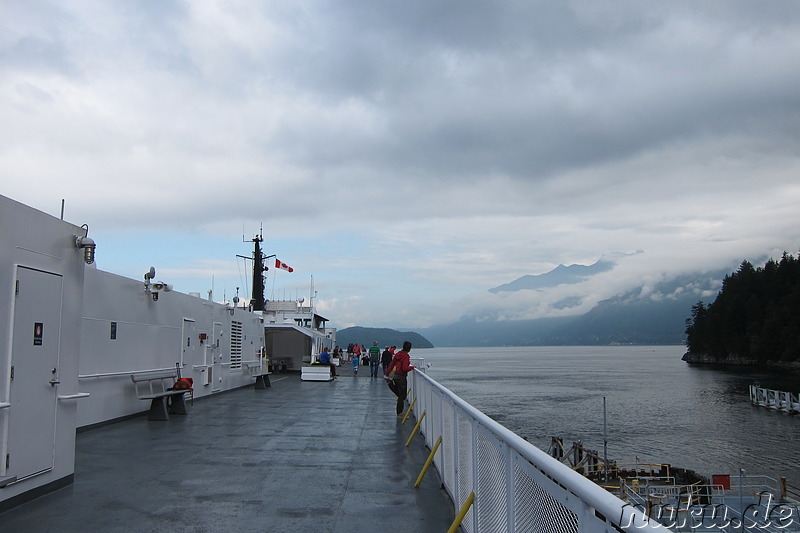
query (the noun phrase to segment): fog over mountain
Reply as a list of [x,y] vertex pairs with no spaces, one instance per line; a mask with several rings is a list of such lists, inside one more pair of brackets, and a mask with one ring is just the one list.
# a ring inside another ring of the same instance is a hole
[[567,267],[562,264],[557,267],[553,270],[544,274],[536,275],[525,275],[509,283],[505,284],[489,289],[489,293],[512,292],[523,290],[538,289],[558,286],[562,284],[572,284],[581,282],[597,273],[604,272],[612,269],[615,263],[611,261],[601,259],[592,265],[588,266],[574,264]]
[[489,289],[491,294],[513,293],[523,291],[538,291],[549,309],[554,312],[547,316],[528,319],[508,319],[496,310],[463,315],[453,323],[416,330],[437,346],[569,345],[646,344],[682,344],[685,340],[685,320],[690,317],[691,306],[700,300],[711,302],[715,297],[725,275],[731,273],[730,269],[689,273],[670,278],[656,275],[643,276],[638,286],[625,288],[613,297],[599,301],[588,310],[570,313],[570,310],[581,309],[592,286],[613,279],[613,271],[627,256],[620,255],[617,259],[603,258],[591,265],[562,265],[544,274],[523,276],[511,282]]

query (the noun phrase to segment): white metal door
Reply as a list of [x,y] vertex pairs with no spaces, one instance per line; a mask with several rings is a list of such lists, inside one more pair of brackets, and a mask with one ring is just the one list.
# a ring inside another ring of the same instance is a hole
[[199,341],[197,337],[197,332],[195,326],[195,320],[190,318],[183,318],[182,331],[182,347],[180,365],[182,377],[192,377],[192,368],[202,362],[198,360],[197,349]]
[[6,463],[8,467],[7,473],[21,479],[53,468],[54,462],[59,352],[61,332],[62,279],[60,275],[18,266],[12,341],[9,421]]
[[210,376],[212,391],[215,392],[221,390],[222,366],[222,362],[223,354],[222,347],[225,341],[226,333],[223,328],[223,324],[219,322],[214,322],[213,325],[214,348],[212,351],[213,356],[212,367],[208,370],[211,372]]

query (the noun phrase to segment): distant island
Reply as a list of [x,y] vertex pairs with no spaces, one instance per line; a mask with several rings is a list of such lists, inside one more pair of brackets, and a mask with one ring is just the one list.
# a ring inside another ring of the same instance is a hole
[[367,327],[355,326],[338,330],[336,336],[336,342],[340,347],[345,348],[351,343],[362,345],[369,348],[376,340],[381,348],[388,346],[392,346],[401,347],[405,341],[411,341],[413,348],[433,348],[434,346],[431,342],[421,335],[414,332],[406,332],[385,328],[373,328]]
[[688,351],[682,359],[691,363],[728,364],[767,366],[800,366],[800,260],[785,252],[779,262],[771,259],[762,267],[756,268],[748,261],[744,261],[736,272],[723,278],[722,288],[713,303],[707,305],[701,300],[691,308],[691,318],[686,320],[686,343]]

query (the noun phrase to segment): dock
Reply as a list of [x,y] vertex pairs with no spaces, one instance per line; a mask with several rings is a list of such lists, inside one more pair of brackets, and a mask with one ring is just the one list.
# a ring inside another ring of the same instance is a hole
[[395,398],[382,378],[370,378],[368,367],[361,367],[358,377],[353,377],[350,363],[339,368],[341,376],[330,382],[302,382],[299,373],[272,374],[270,388],[245,387],[195,401],[187,416],[171,416],[168,421],[148,421],[146,415],[81,432],[77,436],[75,475],[71,485],[0,513],[0,529],[5,533],[28,532],[174,532],[215,533],[228,531],[337,533],[372,533],[385,530],[426,533],[445,533],[454,521],[454,506],[434,469],[429,470],[418,489],[413,486],[430,452],[419,435],[406,446],[414,425],[413,417],[405,422],[395,416]]
[[749,392],[751,404],[753,405],[787,413],[796,414],[800,413],[800,395],[794,393],[769,389],[760,387],[757,383],[749,386]]

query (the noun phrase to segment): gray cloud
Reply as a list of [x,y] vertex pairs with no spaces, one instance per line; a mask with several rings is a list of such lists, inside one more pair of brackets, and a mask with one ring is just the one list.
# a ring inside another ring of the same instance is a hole
[[[798,246],[799,154],[795,137],[800,125],[800,17],[793,2],[561,2],[413,2],[119,2],[103,3],[5,2],[0,9],[0,172],[5,195],[43,208],[67,197],[69,212],[106,230],[190,231],[216,239],[264,224],[305,268],[329,278],[330,309],[357,313],[391,297],[409,313],[422,297],[414,287],[435,298],[440,314],[459,297],[462,305],[516,306],[521,314],[555,308],[567,301],[588,305],[602,295],[553,294],[546,300],[486,301],[485,289],[527,274],[543,273],[559,263],[591,263],[605,253],[646,250],[641,269],[627,268],[606,289],[640,282],[644,272],[679,272],[694,264],[707,268]],[[218,260],[199,251],[186,276]],[[392,326],[390,311],[373,311],[368,316]],[[354,262],[364,269],[354,282],[346,267]],[[417,261],[399,269],[385,258]]]

